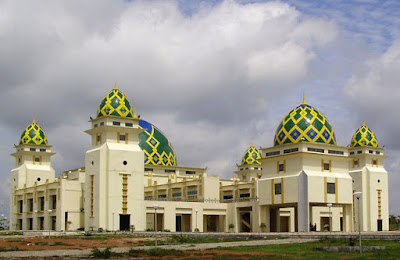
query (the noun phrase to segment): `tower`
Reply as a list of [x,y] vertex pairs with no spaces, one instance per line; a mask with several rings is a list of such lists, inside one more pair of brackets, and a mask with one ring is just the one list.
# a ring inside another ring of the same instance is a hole
[[253,178],[258,179],[262,177],[261,169],[262,170],[261,164],[260,159],[261,161],[261,155],[258,149],[253,145],[251,145],[243,155],[241,165],[238,165],[238,171],[234,172],[239,175],[238,176],[241,182],[242,181],[249,181]]
[[91,137],[92,147],[86,152],[85,165],[86,174],[85,179],[85,230],[97,229],[116,230],[129,229],[132,224],[136,230],[144,230],[146,225],[145,220],[144,195],[144,154],[139,145],[139,135],[143,130],[139,128],[139,121],[128,100],[122,92],[116,87],[107,94],[99,106],[96,119],[90,120],[92,128],[86,131]]
[[358,230],[358,207],[357,203],[360,203],[360,211],[361,231],[376,231],[389,230],[389,226],[388,219],[389,215],[388,194],[388,174],[384,167],[384,161],[385,157],[383,153],[384,148],[380,146],[374,133],[364,122],[361,127],[353,135],[349,151],[349,155],[351,159],[349,167],[349,172],[353,180],[353,192],[363,192],[359,202],[353,197],[354,224],[355,230]]
[[51,152],[51,148],[48,144],[46,135],[42,128],[34,120],[24,130],[20,138],[19,144],[15,147],[16,151],[12,155],[16,161],[14,169],[11,170],[10,177],[10,226],[13,230],[19,224],[22,229],[22,223],[16,223],[16,214],[25,212],[23,208],[26,203],[23,203],[23,198],[16,198],[15,193],[16,189],[28,187],[54,181],[55,176],[55,172],[51,165],[51,158],[55,153]]

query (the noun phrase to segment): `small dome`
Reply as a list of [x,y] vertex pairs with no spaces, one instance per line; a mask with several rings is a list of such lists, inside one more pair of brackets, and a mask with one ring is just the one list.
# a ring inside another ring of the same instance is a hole
[[156,127],[150,123],[144,120],[139,120],[139,126],[145,131],[139,134],[139,145],[144,153],[145,165],[154,165],[173,166],[177,166],[176,157],[174,149],[169,141],[161,131]]
[[365,146],[378,147],[378,142],[376,137],[373,131],[364,123],[363,123],[361,127],[356,131],[352,138],[351,143],[351,147],[361,147]]
[[246,165],[255,164],[261,165],[260,161],[259,160],[261,159],[261,155],[257,148],[253,145],[251,145],[249,149],[245,152],[242,158],[242,165]]
[[128,100],[124,94],[118,89],[116,85],[115,84],[115,88],[112,91],[108,93],[104,99],[102,101],[98,109],[97,116],[98,117],[106,116],[110,116],[125,117],[132,118],[134,117],[134,113],[132,112],[132,108]]
[[19,145],[24,144],[43,145],[48,145],[47,141],[47,137],[45,133],[41,127],[37,124],[35,120],[33,120],[31,124],[28,125],[22,133],[21,135]]
[[336,138],[332,127],[326,117],[316,109],[303,101],[303,103],[289,112],[283,119],[277,129],[275,135],[274,142],[274,146],[288,143],[309,142],[332,144],[336,144]]

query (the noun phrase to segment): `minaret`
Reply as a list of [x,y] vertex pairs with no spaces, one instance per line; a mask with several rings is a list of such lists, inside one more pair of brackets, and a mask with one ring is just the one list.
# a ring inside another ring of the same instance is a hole
[[51,158],[55,153],[51,152],[51,148],[48,144],[46,135],[42,128],[33,119],[32,123],[27,126],[20,137],[19,145],[15,146],[16,151],[12,155],[16,160],[14,169],[11,170],[10,177],[10,227],[13,228],[15,227],[16,216],[15,215],[17,207],[14,192],[17,189],[46,183],[46,181],[52,182],[55,178],[55,172],[51,165]]
[[112,230],[129,229],[132,224],[136,230],[145,230],[145,226],[144,189],[144,154],[139,145],[139,135],[143,130],[139,128],[139,120],[125,95],[115,86],[101,102],[95,119],[91,119],[91,128],[85,132],[91,136],[93,146],[86,152],[85,167],[86,174],[85,181],[85,230],[97,229]]
[[252,178],[257,179],[261,178],[262,176],[262,171],[260,159],[261,159],[261,155],[258,149],[253,145],[251,145],[243,155],[241,165],[237,165],[238,169],[235,173],[238,174],[239,180],[242,181],[251,181]]
[[[362,192],[360,200],[360,207],[361,231],[385,231],[389,230],[389,225],[388,220],[389,216],[388,193],[388,174],[384,167],[384,148],[379,146],[376,136],[364,122],[353,136],[349,151],[351,159],[349,167],[349,173],[353,180],[353,192]],[[353,197],[354,229],[358,231],[358,200]]]

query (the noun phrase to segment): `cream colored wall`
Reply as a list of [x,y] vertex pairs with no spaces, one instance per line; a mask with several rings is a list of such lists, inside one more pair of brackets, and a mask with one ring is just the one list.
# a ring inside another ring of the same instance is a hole
[[150,219],[155,217],[148,214],[155,214],[154,205],[158,205],[157,214],[163,214],[163,228],[175,232],[176,230],[176,214],[190,214],[190,226],[193,232],[196,227],[196,209],[197,211],[197,227],[201,233],[204,229],[203,224],[203,216],[208,214],[209,215],[215,215],[226,216],[227,204],[217,203],[188,202],[160,201],[144,201],[145,211],[148,215],[146,216],[147,224],[147,228],[153,228],[153,221]]
[[[330,216],[329,213],[329,209],[330,208],[326,207],[313,206],[311,210],[311,214],[310,223],[315,224],[316,224],[317,230],[318,231],[324,231],[324,227],[321,227],[321,217],[325,217],[329,218],[331,216],[332,231],[340,231],[340,217],[344,216],[343,215],[343,212],[341,207],[331,207]],[[345,221],[343,218],[343,222]]]

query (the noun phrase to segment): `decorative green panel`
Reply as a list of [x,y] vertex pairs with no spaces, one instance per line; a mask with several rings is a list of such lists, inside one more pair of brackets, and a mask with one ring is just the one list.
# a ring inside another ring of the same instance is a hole
[[27,126],[21,135],[19,144],[25,144],[44,145],[48,145],[47,141],[47,137],[45,133],[41,127],[37,124],[35,120],[33,120],[31,124]]
[[352,138],[351,143],[351,147],[361,147],[365,146],[378,147],[379,145],[378,141],[373,131],[364,123],[363,123],[361,127],[356,131]]
[[307,142],[315,142],[331,144],[336,144],[336,140],[334,132],[331,125],[323,114],[313,107],[305,103],[305,100],[303,103],[289,112],[280,123],[276,131],[274,139],[274,145],[278,145],[290,143]]

